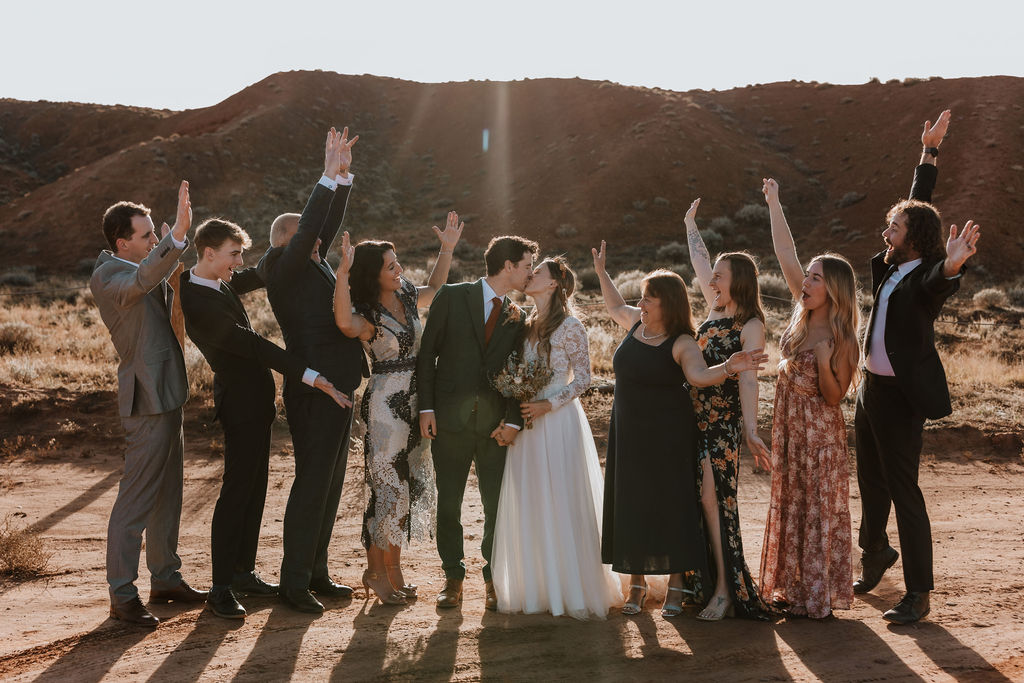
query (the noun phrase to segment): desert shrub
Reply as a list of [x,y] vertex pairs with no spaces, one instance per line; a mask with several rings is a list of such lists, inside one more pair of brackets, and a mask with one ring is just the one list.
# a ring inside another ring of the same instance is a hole
[[751,203],[743,206],[734,215],[735,219],[741,222],[754,226],[770,226],[770,212],[766,205],[757,203]]
[[1,377],[20,383],[27,384],[36,380],[39,376],[42,366],[37,360],[21,358],[11,358],[6,360],[0,368],[0,377]]
[[710,227],[700,231],[701,236],[709,253],[712,257],[723,250],[725,240],[721,233]]
[[636,219],[634,215],[630,213],[623,214],[622,220],[623,224],[629,225],[635,223]]
[[42,537],[37,532],[16,526],[11,515],[7,515],[0,527],[0,575],[18,580],[25,580],[35,578],[43,574],[47,567],[52,554],[46,550]]
[[1007,297],[1012,305],[1020,307],[1024,307],[1024,280],[1018,280],[1015,284],[1008,287],[1007,290]]
[[580,285],[583,290],[592,290],[600,288],[600,281],[598,276],[593,267],[587,267],[578,271],[577,275]]
[[628,301],[637,300],[642,296],[642,281],[646,274],[643,270],[629,270],[618,274],[613,278],[613,282],[618,290],[621,296]]
[[638,211],[644,211],[647,205],[647,200],[634,200],[632,203],[633,208]]
[[[791,301],[791,293],[783,276],[772,272],[761,273],[758,277],[758,281],[762,296],[766,298],[769,302],[788,305]],[[780,298],[783,301],[775,301]]]
[[426,269],[414,267],[409,267],[404,270],[403,275],[409,281],[418,286],[426,286],[430,274]]
[[190,340],[186,340],[184,351],[184,357],[189,387],[189,396],[196,397],[208,393],[212,399],[213,372],[203,355]]
[[694,273],[689,263],[675,263],[666,267],[667,269],[679,275],[686,282],[690,281],[694,276]]
[[23,322],[12,321],[0,323],[0,354],[33,351],[39,350],[39,336],[33,327]]
[[996,288],[987,288],[981,290],[974,294],[973,299],[974,305],[979,308],[1005,308],[1009,302],[1007,295],[1002,289]]
[[20,268],[18,269],[11,269],[6,271],[0,275],[0,286],[25,287],[30,287],[36,285],[36,279],[34,274],[31,270]]
[[653,201],[656,206],[663,207],[667,207],[671,205],[670,200],[666,198],[658,196],[659,197],[655,197]]
[[588,343],[592,367],[595,373],[612,373],[612,358],[619,341],[606,327],[599,325],[594,325],[587,328]]
[[665,244],[659,247],[656,252],[656,258],[659,263],[676,263],[686,261],[689,257],[689,253],[687,245],[674,241]]
[[721,234],[727,234],[732,232],[735,228],[735,223],[729,216],[719,216],[711,220],[708,227],[712,230]]
[[855,204],[865,199],[867,195],[854,191],[850,191],[843,195],[835,205],[839,208],[845,208]]
[[578,234],[578,230],[573,226],[569,224],[561,224],[555,231],[555,235],[560,238],[567,238],[576,236]]

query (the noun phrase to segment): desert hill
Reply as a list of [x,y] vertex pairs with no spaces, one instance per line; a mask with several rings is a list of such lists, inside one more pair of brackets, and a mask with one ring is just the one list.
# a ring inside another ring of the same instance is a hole
[[[208,108],[178,112],[118,106],[0,100],[0,267],[34,265],[41,271],[86,270],[104,244],[99,222],[105,206],[124,198],[151,205],[156,222],[173,219],[175,188],[181,178],[190,179],[196,220],[219,214],[247,227],[262,252],[271,218],[283,211],[298,211],[319,174],[325,128],[346,125],[360,136],[353,168],[357,178],[346,223],[357,239],[370,236],[397,240],[404,254],[434,250],[430,228],[452,207],[468,218],[467,241],[478,248],[493,234],[516,232],[541,240],[546,249],[579,255],[602,238],[634,261],[652,260],[655,247],[682,238],[681,219],[692,198],[703,197],[699,223],[724,235],[726,245],[771,252],[760,189],[762,175],[776,176],[803,256],[827,248],[841,251],[860,265],[877,249],[885,208],[907,193],[918,156],[921,123],[946,107],[953,109],[951,132],[942,148],[937,202],[949,223],[973,218],[985,228],[978,264],[994,278],[1015,276],[1024,257],[1024,239],[1015,224],[1024,196],[1024,79],[1007,77],[892,81],[851,86],[790,82],[719,91],[672,92],[575,79],[423,84],[386,78],[318,72],[277,73]],[[475,256],[468,244],[463,258]]]

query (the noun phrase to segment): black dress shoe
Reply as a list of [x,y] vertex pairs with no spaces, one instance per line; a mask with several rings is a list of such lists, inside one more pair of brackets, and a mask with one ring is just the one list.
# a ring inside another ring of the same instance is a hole
[[269,583],[264,580],[254,571],[235,575],[230,586],[233,593],[246,596],[268,596],[278,594],[279,588],[279,584]]
[[244,608],[237,600],[230,587],[218,587],[211,588],[207,600],[207,606],[216,616],[229,619],[242,619],[246,616],[246,612]]
[[119,620],[152,628],[159,624],[159,619],[147,610],[137,595],[133,599],[128,602],[120,604],[112,604],[110,608],[110,617]]
[[205,602],[208,596],[208,591],[194,589],[183,580],[174,588],[162,590],[152,589],[150,593],[150,603],[163,604],[171,602],[194,603]]
[[315,578],[310,581],[309,590],[320,595],[335,597],[348,598],[352,597],[354,591],[351,587],[333,582],[328,576],[321,578]]
[[908,591],[897,605],[883,614],[883,618],[891,622],[899,624],[906,624],[918,621],[930,612],[930,603],[929,592],[916,592]]
[[855,581],[853,585],[854,593],[859,594],[867,593],[876,587],[887,569],[893,566],[900,554],[892,547],[887,547],[879,551],[862,553],[862,576]]
[[293,609],[303,612],[313,614],[322,614],[324,610],[324,606],[307,590],[299,589],[291,589],[281,588],[279,591],[279,596],[282,601]]

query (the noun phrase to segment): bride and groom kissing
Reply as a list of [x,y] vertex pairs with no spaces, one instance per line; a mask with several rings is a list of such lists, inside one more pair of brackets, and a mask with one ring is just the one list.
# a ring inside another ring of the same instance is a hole
[[[503,236],[492,239],[485,253],[487,276],[475,282],[441,286],[432,301],[419,350],[417,372],[420,434],[431,441],[437,491],[437,545],[446,581],[436,601],[440,608],[460,606],[466,572],[461,511],[470,465],[474,463],[485,517],[481,547],[487,609],[514,612],[546,612],[603,618],[619,596],[618,581],[601,562],[599,533],[602,477],[593,438],[579,399],[591,380],[586,328],[573,314],[571,301],[577,280],[562,257],[545,259],[534,268],[539,245],[519,236]],[[490,383],[515,350],[526,360],[541,358],[552,372],[552,378],[533,400],[525,403],[503,397]],[[534,309],[528,316],[505,295],[514,289],[533,299]]]

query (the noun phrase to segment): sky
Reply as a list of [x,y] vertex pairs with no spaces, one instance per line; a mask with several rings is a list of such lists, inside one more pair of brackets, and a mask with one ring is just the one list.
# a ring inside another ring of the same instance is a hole
[[796,79],[847,84],[911,77],[1024,76],[1024,0],[837,1],[664,0],[592,1],[534,0],[335,1],[193,0],[134,1],[0,0],[0,97],[28,100],[75,101],[179,109],[210,106],[277,71],[308,69],[386,76],[426,82],[576,77],[673,90],[718,89]]

